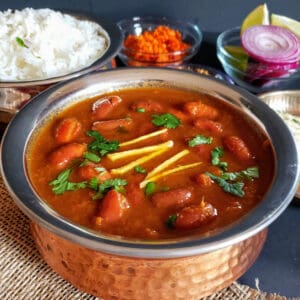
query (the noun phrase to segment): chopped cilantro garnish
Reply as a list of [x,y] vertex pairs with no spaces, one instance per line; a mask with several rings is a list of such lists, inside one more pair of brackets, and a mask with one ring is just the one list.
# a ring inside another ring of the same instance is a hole
[[248,179],[259,178],[259,171],[258,167],[250,167],[245,170],[244,170],[237,172],[226,172],[221,175],[222,178],[226,180],[230,180],[233,181],[239,179],[244,178]]
[[223,156],[223,149],[220,147],[215,147],[211,152],[211,161],[212,165],[219,167],[224,171],[226,171],[228,166],[227,162],[221,162],[219,158]]
[[244,188],[244,183],[242,182],[235,182],[233,183],[229,182],[221,177],[222,176],[216,176],[208,172],[205,173],[213,180],[226,192],[234,195],[239,197],[243,197],[244,195],[243,186]]
[[154,182],[148,182],[145,188],[145,195],[148,196],[149,196],[154,193],[156,185]]
[[119,192],[123,191],[122,187],[126,185],[127,185],[127,181],[125,179],[115,178],[113,179],[108,179],[102,182],[99,186],[99,191],[103,194],[104,194],[110,190],[110,189],[114,189]]
[[188,141],[188,145],[191,147],[194,147],[201,144],[211,144],[213,139],[212,137],[207,137],[203,135],[196,135],[196,136]]
[[140,113],[144,113],[146,111],[145,108],[141,107],[139,108],[137,108],[136,111]]
[[167,220],[166,223],[167,227],[172,228],[173,228],[175,223],[177,219],[177,215],[175,213],[174,215],[170,215]]
[[172,114],[168,113],[166,113],[161,115],[153,114],[152,117],[152,123],[157,126],[164,126],[164,127],[173,129],[178,127],[181,123],[181,122],[177,117]]
[[99,184],[97,183],[95,178],[92,178],[89,183],[89,187],[97,191],[95,195],[93,197],[94,200],[100,199],[104,198],[103,197],[109,190],[114,189],[119,192],[123,192],[124,190],[124,186],[127,185],[127,181],[124,179],[116,178],[112,179],[108,179],[104,181]]
[[16,37],[16,41],[20,46],[25,48],[29,48],[25,43],[23,39],[19,37]]
[[83,154],[83,156],[84,158],[92,162],[97,163],[101,161],[101,159],[97,154],[87,151]]
[[96,152],[100,154],[100,156],[105,156],[105,155],[118,149],[119,147],[119,142],[117,141],[109,141],[104,138],[98,131],[87,131],[87,135],[94,138],[94,142],[93,140],[89,145],[88,143],[88,149]]
[[140,166],[137,166],[133,169],[138,173],[144,174],[148,171],[147,170]]
[[89,186],[91,189],[96,190],[98,189],[98,179],[95,177],[94,177],[90,179]]
[[67,169],[58,174],[57,178],[53,180],[48,184],[52,186],[52,190],[56,195],[62,194],[66,191],[73,191],[79,189],[85,188],[87,186],[87,182],[86,181],[80,182],[71,182],[70,183],[69,178],[71,171],[71,169]]
[[300,120],[299,120],[295,118],[293,118],[292,121],[297,124],[300,125]]

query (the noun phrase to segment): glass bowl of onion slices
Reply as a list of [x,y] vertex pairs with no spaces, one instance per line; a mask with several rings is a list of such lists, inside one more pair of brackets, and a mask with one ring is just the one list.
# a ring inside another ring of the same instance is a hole
[[300,78],[299,64],[300,50],[300,43],[298,37],[293,33],[287,29],[279,26],[271,25],[256,25],[249,28],[241,33],[241,28],[237,27],[223,32],[217,37],[217,56],[222,65],[225,72],[234,80],[236,84],[254,93],[261,93],[276,89],[287,89],[296,80]]
[[[292,133],[296,142],[297,149],[300,156],[300,90],[286,90],[284,91],[278,91],[263,93],[258,97],[262,100],[278,113],[288,126]],[[300,204],[300,182],[296,193],[294,203]]]

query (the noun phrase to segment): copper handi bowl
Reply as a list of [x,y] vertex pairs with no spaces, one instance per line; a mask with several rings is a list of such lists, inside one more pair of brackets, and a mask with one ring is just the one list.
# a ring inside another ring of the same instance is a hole
[[[88,293],[104,299],[197,299],[211,294],[227,286],[239,277],[249,268],[261,251],[265,240],[268,225],[276,219],[290,203],[296,190],[299,177],[299,164],[296,146],[290,131],[278,115],[267,105],[253,95],[243,90],[216,79],[190,72],[180,70],[156,68],[121,68],[82,76],[49,88],[26,105],[15,117],[9,125],[3,137],[1,152],[1,165],[4,181],[16,203],[32,221],[32,232],[38,248],[46,261],[56,272],[75,286]],[[243,218],[222,230],[198,237],[189,237],[166,240],[131,240],[115,236],[108,236],[77,225],[56,213],[41,199],[37,196],[30,183],[27,174],[24,155],[36,128],[54,112],[63,108],[80,99],[126,88],[147,86],[165,86],[186,89],[211,94],[239,107],[259,125],[260,130],[269,137],[277,159],[274,178],[271,188],[259,204]]]
[[103,20],[99,21],[79,15],[76,15],[80,19],[87,19],[99,23],[107,35],[108,44],[106,49],[102,56],[100,57],[90,65],[84,67],[76,71],[74,71],[65,75],[37,80],[19,81],[0,81],[0,122],[8,123],[11,119],[19,110],[23,106],[31,99],[49,87],[56,83],[80,76],[81,75],[95,71],[113,67],[114,63],[114,58],[120,50],[123,41],[121,31],[117,25]]

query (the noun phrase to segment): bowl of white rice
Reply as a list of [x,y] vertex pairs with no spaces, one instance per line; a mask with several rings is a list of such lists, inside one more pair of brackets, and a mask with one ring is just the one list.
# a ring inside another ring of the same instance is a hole
[[104,21],[97,21],[85,16],[65,13],[47,8],[37,9],[25,8],[21,10],[12,10],[0,11],[0,95],[0,121],[4,121],[1,113],[17,110],[19,105],[52,84],[100,69],[104,66],[110,64],[113,58],[118,52],[122,44],[122,35],[117,25]]

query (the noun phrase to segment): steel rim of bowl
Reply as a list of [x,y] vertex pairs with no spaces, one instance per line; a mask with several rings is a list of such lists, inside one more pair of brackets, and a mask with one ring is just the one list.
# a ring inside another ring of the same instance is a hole
[[[105,30],[108,35],[109,39],[109,45],[104,54],[90,65],[65,75],[52,77],[50,78],[37,80],[19,81],[0,81],[0,88],[11,88],[26,87],[51,84],[67,80],[92,72],[96,70],[100,67],[110,62],[110,61],[120,50],[122,46],[123,39],[122,34],[119,27],[115,24],[105,20],[98,21],[95,19],[85,17],[89,20],[94,22],[98,24]],[[84,16],[79,16],[82,18]]]
[[[37,96],[34,101],[29,102],[14,118],[9,124],[3,136],[1,147],[1,171],[3,175],[3,179],[15,202],[30,219],[63,238],[94,250],[124,256],[150,258],[169,258],[196,255],[220,249],[242,241],[254,235],[265,228],[279,216],[291,201],[296,191],[300,168],[294,141],[288,128],[278,115],[266,104],[256,97],[245,90],[228,84],[219,80],[187,71],[164,68],[140,68],[126,68],[104,71],[92,74],[87,74],[56,85]],[[163,240],[158,242],[148,241],[144,242],[138,241],[131,241],[100,235],[69,222],[53,213],[48,206],[39,200],[36,194],[30,187],[27,177],[24,156],[28,140],[39,119],[46,115],[45,109],[50,108],[49,101],[54,97],[61,98],[63,88],[68,97],[68,88],[76,87],[74,96],[81,86],[91,87],[93,83],[110,85],[114,83],[118,86],[122,83],[134,82],[139,84],[146,75],[147,80],[164,81],[172,85],[176,84],[180,86],[182,81],[188,82],[190,89],[211,91],[226,99],[231,98],[241,102],[257,117],[264,121],[264,126],[273,143],[274,148],[277,153],[277,168],[276,177],[272,188],[267,194],[264,200],[251,212],[232,226],[214,235],[194,240],[183,240],[177,241]],[[282,133],[278,141],[278,132]]]

